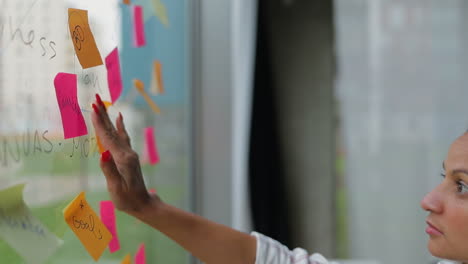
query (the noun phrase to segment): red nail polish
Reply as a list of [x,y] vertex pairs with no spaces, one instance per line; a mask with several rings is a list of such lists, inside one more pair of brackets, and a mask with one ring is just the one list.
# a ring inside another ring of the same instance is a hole
[[101,154],[101,160],[102,162],[106,162],[110,161],[111,157],[111,154],[109,150],[106,151]]
[[97,106],[93,103],[92,106],[96,114],[99,114],[99,110]]
[[96,94],[96,99],[99,105],[105,108],[105,106],[103,102],[98,94]]

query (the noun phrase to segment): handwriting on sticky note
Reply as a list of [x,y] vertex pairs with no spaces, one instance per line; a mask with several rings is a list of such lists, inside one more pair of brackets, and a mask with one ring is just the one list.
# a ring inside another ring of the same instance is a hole
[[20,184],[0,191],[0,238],[8,243],[21,256],[25,259],[27,263],[43,263],[58,249],[62,242],[45,227],[37,218],[33,216],[30,210],[24,202],[23,197],[24,184]]
[[160,114],[161,112],[160,108],[155,103],[146,92],[144,89],[144,83],[141,81],[137,79],[136,79],[132,82],[134,82],[134,85],[137,90],[143,97],[148,104],[155,113]]
[[105,225],[111,233],[113,237],[109,245],[109,249],[111,253],[118,251],[120,248],[120,243],[117,235],[116,220],[115,213],[115,209],[113,204],[112,201],[101,201],[100,204],[100,211],[101,219]]
[[95,261],[97,261],[108,246],[112,238],[112,235],[93,210],[86,200],[84,192],[81,192],[63,211],[65,220],[70,228],[75,234]]
[[160,160],[159,154],[157,149],[156,140],[154,134],[154,128],[152,127],[147,127],[146,129],[145,127],[145,132],[146,150],[148,151],[148,155],[150,162],[150,164],[154,165],[158,163]]
[[106,66],[107,70],[107,77],[110,94],[112,103],[115,103],[120,96],[122,92],[123,88],[122,81],[120,63],[118,49],[119,48],[115,48],[105,59]]
[[135,264],[146,264],[145,247],[145,245],[143,244],[141,244],[135,256]]
[[169,26],[169,21],[165,5],[160,1],[162,0],[152,0],[153,7],[156,15],[161,22],[161,23],[167,27]]
[[138,5],[134,5],[133,8],[133,26],[134,46],[137,47],[141,47],[145,45],[146,43],[145,34],[143,10],[143,7]]
[[156,95],[159,94],[163,94],[164,92],[164,87],[162,75],[162,65],[159,61],[155,60],[153,64],[153,76],[151,86],[151,92]]
[[77,94],[77,76],[74,74],[58,73],[54,80],[54,84],[55,88],[57,101],[59,106],[64,134],[64,139],[72,138],[84,135],[88,133],[86,124],[80,107],[78,103]]
[[122,261],[121,264],[132,264],[132,262],[131,255],[129,254],[127,254]]
[[88,18],[88,11],[84,10],[69,8],[68,11],[68,17],[69,29],[71,37],[74,46],[75,52],[81,65],[84,69],[96,66],[103,64],[101,56],[96,44],[95,40],[89,25]]

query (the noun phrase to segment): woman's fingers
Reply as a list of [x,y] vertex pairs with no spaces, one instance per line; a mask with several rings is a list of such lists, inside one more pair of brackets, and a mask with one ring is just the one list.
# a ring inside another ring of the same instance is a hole
[[108,188],[111,193],[115,193],[119,191],[119,188],[121,188],[122,180],[123,179],[119,172],[112,156],[109,150],[107,150],[101,154],[100,166],[106,179]]
[[104,105],[102,101],[98,95],[96,95],[97,102],[93,106],[94,111],[91,115],[92,122],[94,127],[97,135],[99,137],[104,148],[110,150],[115,157],[122,155],[125,150],[123,145],[117,132],[108,115]]
[[106,107],[98,94],[95,95],[96,99],[97,105],[102,122],[106,130],[109,131],[115,132],[116,131],[114,126],[111,121],[107,113],[107,111]]
[[131,145],[130,138],[125,128],[125,126],[123,122],[123,117],[121,113],[119,113],[119,115],[116,120],[116,123],[117,131],[120,137],[127,143],[129,148],[131,148]]

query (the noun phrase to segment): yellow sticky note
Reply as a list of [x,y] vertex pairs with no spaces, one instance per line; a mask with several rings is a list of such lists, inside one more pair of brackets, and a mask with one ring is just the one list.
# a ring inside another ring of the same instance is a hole
[[85,193],[81,192],[63,211],[65,220],[69,226],[84,246],[88,252],[96,262],[98,260],[112,239],[112,235],[85,199]]
[[164,94],[165,91],[164,88],[163,80],[162,75],[162,65],[159,61],[155,60],[153,64],[153,76],[151,86],[151,92],[156,95],[159,94]]
[[0,239],[5,241],[28,263],[43,263],[58,249],[62,242],[45,227],[37,218],[33,216],[30,210],[24,202],[23,197],[24,184],[20,184],[0,191]]
[[132,264],[132,261],[131,256],[129,253],[128,256],[127,254],[123,260],[122,260],[121,264]]
[[103,64],[102,58],[98,49],[93,35],[90,28],[88,20],[88,11],[84,10],[69,8],[68,11],[68,15],[69,29],[72,41],[74,46],[75,52],[78,58],[81,65],[84,69],[89,68]]
[[167,15],[167,11],[165,5],[160,1],[162,0],[152,0],[153,7],[156,15],[161,22],[161,23],[167,27],[169,26],[169,20]]

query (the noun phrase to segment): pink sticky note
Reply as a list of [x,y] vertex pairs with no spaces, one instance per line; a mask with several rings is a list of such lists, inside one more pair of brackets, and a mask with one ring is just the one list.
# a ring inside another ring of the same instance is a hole
[[141,244],[135,256],[135,264],[146,264],[145,247],[145,245],[143,244]]
[[111,233],[113,238],[112,239],[109,244],[109,251],[112,253],[119,250],[120,249],[120,245],[119,240],[117,234],[116,223],[115,210],[112,201],[101,201],[100,204],[100,212],[101,220]]
[[134,32],[134,46],[136,47],[140,47],[145,45],[146,43],[145,37],[144,22],[143,11],[143,7],[138,5],[134,5],[133,8]]
[[105,62],[107,70],[107,77],[109,88],[112,103],[115,103],[120,96],[122,92],[123,88],[121,74],[120,64],[119,57],[118,49],[117,47],[105,58]]
[[87,127],[80,107],[78,103],[77,94],[77,76],[74,74],[62,73],[58,73],[54,79],[54,83],[58,105],[60,110],[65,139],[72,138],[88,134]]
[[153,127],[148,127],[146,128],[145,129],[145,136],[146,142],[145,147],[149,158],[150,164],[154,165],[158,163],[160,159],[156,144],[156,140],[154,136],[154,131]]

